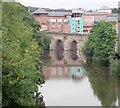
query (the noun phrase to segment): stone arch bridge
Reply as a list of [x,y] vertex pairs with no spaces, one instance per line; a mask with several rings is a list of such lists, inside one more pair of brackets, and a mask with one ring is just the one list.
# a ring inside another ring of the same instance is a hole
[[81,51],[81,49],[83,46],[83,44],[85,40],[87,37],[88,36],[84,34],[80,35],[82,34],[70,34],[56,33],[48,33],[51,37],[50,51],[51,50],[56,50],[57,45],[60,46],[61,46],[61,48],[65,51],[74,50],[76,47],[76,51],[77,50]]

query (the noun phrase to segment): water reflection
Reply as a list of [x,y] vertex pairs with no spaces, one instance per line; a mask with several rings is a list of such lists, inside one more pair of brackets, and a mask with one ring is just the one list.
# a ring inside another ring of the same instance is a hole
[[118,88],[117,83],[117,78],[112,78],[106,75],[105,76],[101,76],[95,73],[99,73],[99,71],[102,71],[104,74],[106,70],[99,69],[99,67],[93,66],[94,67],[88,66],[84,66],[84,54],[83,57],[81,52],[73,51],[74,52],[70,51],[57,52],[53,51],[51,52],[50,52],[52,63],[48,66],[43,66],[43,73],[45,77],[46,81],[42,88],[40,86],[39,89],[44,97],[46,107],[47,106],[113,106],[117,105]]
[[72,66],[71,68],[70,66],[70,73],[72,77],[74,80],[81,79],[85,76],[85,72],[86,72],[83,66],[77,67]]
[[83,55],[84,54],[78,51],[68,51],[58,50],[54,50],[56,51],[51,51],[50,54],[51,59],[52,63],[51,65],[54,66],[60,65],[58,66],[63,65],[71,65],[75,66],[84,64],[86,61],[85,56]]
[[48,67],[44,66],[46,67],[43,67],[43,73],[45,77],[47,80],[53,78],[62,78],[71,79],[71,78],[75,80],[81,79],[81,78],[85,77],[86,73],[84,67],[82,66],[75,66],[77,67],[73,66],[55,66],[51,67],[53,66]]
[[101,105],[104,106],[116,106],[116,103],[118,106],[118,102],[117,104],[116,102],[118,98],[117,99],[118,93],[118,79],[113,77],[112,78],[110,77],[100,76],[92,74],[90,75],[89,76],[89,80],[94,93],[94,95],[96,95],[101,102]]

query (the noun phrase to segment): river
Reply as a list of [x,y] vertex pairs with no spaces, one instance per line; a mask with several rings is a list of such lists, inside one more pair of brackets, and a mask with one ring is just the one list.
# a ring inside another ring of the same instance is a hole
[[45,77],[45,83],[40,86],[39,87],[38,91],[40,91],[43,96],[43,99],[45,103],[45,106],[118,106],[118,78],[116,77],[110,77],[107,73],[107,69],[104,67],[92,66],[91,64],[87,65],[86,66],[86,61],[85,57],[81,52],[75,51],[65,51],[67,52],[61,51],[51,51],[49,56],[51,56],[43,60],[45,63],[42,69],[43,69],[43,73]]

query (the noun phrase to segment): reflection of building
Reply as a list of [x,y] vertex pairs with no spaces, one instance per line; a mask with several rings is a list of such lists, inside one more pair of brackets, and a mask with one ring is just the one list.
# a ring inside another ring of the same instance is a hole
[[85,70],[83,66],[73,67],[74,66],[70,67],[70,74],[75,77],[82,78],[84,75],[85,74]]
[[[78,52],[78,53],[74,51],[66,51],[62,52],[62,55],[60,50],[57,54],[56,51],[51,51],[50,54],[52,62],[53,60],[52,65],[55,66],[61,66],[65,65],[63,66],[67,65],[65,66],[77,65],[77,66],[81,64],[81,65],[85,63],[86,61],[85,56],[82,52]],[[76,55],[77,57],[75,60],[73,59]],[[60,56],[64,55],[63,56],[63,57]],[[75,54],[72,54],[73,53]]]
[[66,78],[70,78],[69,69],[69,67],[59,66],[55,66],[57,67],[53,66],[55,67],[50,66],[52,67],[44,67],[43,69],[43,73],[46,79],[53,78],[61,78],[59,77]]
[[73,76],[77,78],[81,78],[85,76],[85,70],[83,66],[73,66],[75,67],[71,66],[73,67],[69,66],[58,66],[54,67],[50,66],[52,67],[43,67],[43,73],[46,79],[53,78],[69,78],[69,79],[73,77]]

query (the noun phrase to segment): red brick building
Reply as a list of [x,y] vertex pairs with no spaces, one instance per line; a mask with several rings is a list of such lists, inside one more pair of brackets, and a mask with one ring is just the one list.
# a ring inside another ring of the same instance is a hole
[[84,27],[82,28],[84,28],[83,32],[86,34],[88,34],[93,27],[93,25],[95,21],[96,18],[100,18],[98,19],[102,18],[101,19],[107,15],[109,14],[105,13],[93,12],[86,12],[83,14],[83,18],[84,22],[82,23],[84,23]]
[[[64,10],[64,11],[53,10],[47,9],[49,10],[45,9],[37,9],[37,10],[33,12],[33,14],[37,22],[38,21],[41,25],[41,31],[56,32],[67,33],[71,33],[70,20],[71,18],[76,17],[80,18],[80,16],[83,20],[83,32],[84,34],[88,34],[93,27],[93,25],[96,19],[97,20],[103,20],[101,19],[109,21],[109,19],[111,19],[114,15],[111,13],[111,9],[105,6],[104,5],[101,9],[93,11],[89,11],[89,12],[85,10],[85,11],[81,9],[74,10],[68,11]],[[110,17],[111,17],[111,18],[107,18]],[[117,27],[117,24],[116,25]]]
[[34,12],[32,13],[35,15],[35,19],[39,22],[40,22],[41,26],[41,31],[57,32],[68,33],[70,33],[70,27],[69,20],[71,16],[71,13],[69,12],[57,12],[51,11],[53,12],[48,12],[44,9],[39,9]]

